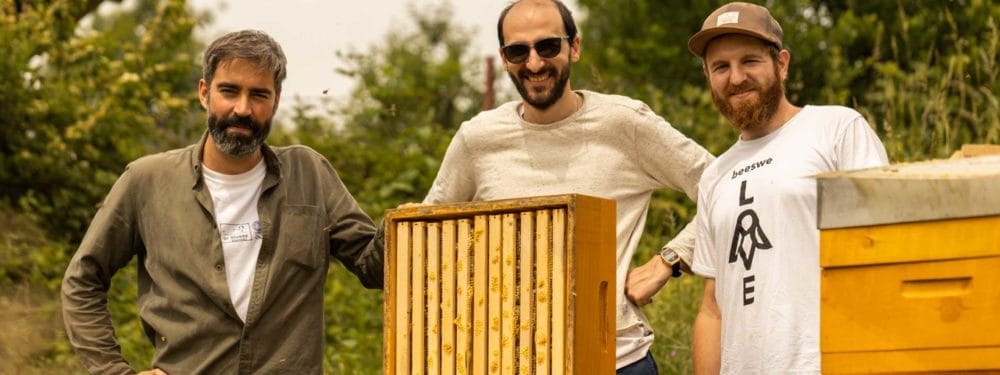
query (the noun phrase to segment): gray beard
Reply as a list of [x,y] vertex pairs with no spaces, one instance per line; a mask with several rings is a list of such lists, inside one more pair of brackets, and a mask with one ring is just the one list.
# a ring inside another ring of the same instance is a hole
[[[249,155],[260,149],[269,134],[270,128],[270,120],[264,123],[258,123],[250,119],[230,117],[220,120],[213,114],[209,114],[207,121],[209,132],[212,137],[217,148],[222,152],[228,155],[236,157],[241,157]],[[226,129],[240,122],[241,121],[249,124],[253,132],[251,136],[233,135],[227,133]]]

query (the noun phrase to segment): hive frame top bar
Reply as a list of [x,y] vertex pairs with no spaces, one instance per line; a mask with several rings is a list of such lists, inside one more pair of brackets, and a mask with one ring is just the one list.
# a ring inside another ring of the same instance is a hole
[[480,214],[493,214],[522,211],[526,209],[539,209],[561,207],[571,207],[576,205],[578,201],[594,200],[599,198],[581,194],[564,194],[560,195],[506,199],[502,200],[482,201],[427,205],[418,205],[386,210],[385,215],[386,221],[399,221],[417,218],[422,220],[431,219],[439,220],[465,216],[470,212],[476,212]]

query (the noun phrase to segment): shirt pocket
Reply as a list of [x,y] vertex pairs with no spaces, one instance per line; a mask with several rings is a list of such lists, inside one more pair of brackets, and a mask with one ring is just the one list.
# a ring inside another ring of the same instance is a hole
[[296,205],[283,206],[279,234],[279,250],[285,254],[286,261],[312,270],[320,267],[326,259],[327,255],[324,238],[326,233],[323,229],[323,217],[318,206]]

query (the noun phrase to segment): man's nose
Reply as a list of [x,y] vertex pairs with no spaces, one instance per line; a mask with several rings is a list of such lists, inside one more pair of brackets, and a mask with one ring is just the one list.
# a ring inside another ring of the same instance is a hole
[[249,116],[252,112],[249,96],[247,95],[240,95],[236,102],[233,110],[234,114],[240,117],[244,117]]
[[545,65],[544,60],[545,59],[538,55],[536,50],[531,47],[527,61],[525,62],[525,66],[529,71],[533,72],[537,72],[541,70]]
[[747,73],[741,68],[737,66],[733,66],[730,70],[729,80],[731,85],[738,85],[743,83],[747,78]]

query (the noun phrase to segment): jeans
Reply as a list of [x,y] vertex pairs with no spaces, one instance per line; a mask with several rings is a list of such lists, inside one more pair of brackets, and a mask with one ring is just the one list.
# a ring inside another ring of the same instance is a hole
[[658,369],[650,350],[644,358],[640,360],[621,368],[616,371],[616,375],[658,375]]

